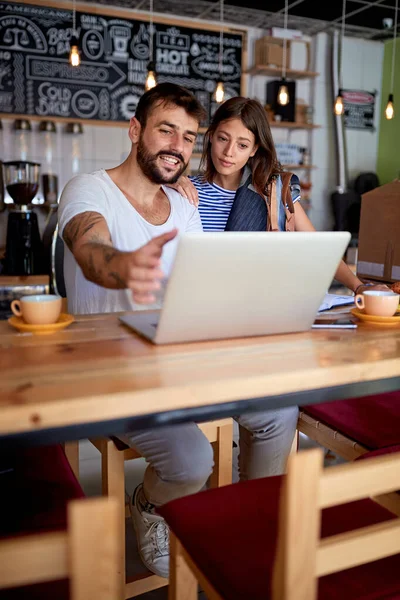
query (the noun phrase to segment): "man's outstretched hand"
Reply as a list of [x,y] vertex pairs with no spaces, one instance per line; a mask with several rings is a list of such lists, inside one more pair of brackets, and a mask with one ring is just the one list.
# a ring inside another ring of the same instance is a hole
[[164,275],[160,268],[162,252],[164,245],[176,237],[179,230],[175,229],[171,231],[154,238],[145,245],[135,251],[125,255],[124,275],[125,287],[132,290],[133,300],[139,304],[150,304],[155,302],[154,292],[160,288]]

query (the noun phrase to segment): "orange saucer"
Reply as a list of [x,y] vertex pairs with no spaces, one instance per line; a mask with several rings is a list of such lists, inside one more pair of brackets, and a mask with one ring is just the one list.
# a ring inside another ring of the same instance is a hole
[[13,316],[8,319],[9,324],[19,331],[22,332],[38,334],[42,335],[45,334],[50,334],[63,329],[70,325],[74,321],[74,317],[67,313],[61,313],[59,318],[56,323],[50,324],[29,324],[24,321],[21,317]]
[[353,308],[349,311],[357,318],[362,321],[377,325],[390,326],[395,326],[400,325],[400,312],[396,312],[394,316],[387,316],[367,315],[364,311],[357,308]]

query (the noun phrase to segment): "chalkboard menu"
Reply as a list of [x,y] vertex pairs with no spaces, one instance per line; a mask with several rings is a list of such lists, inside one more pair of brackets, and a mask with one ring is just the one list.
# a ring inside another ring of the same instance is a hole
[[342,94],[344,105],[344,124],[347,129],[360,129],[374,131],[375,92],[368,92],[360,90],[342,90]]
[[[81,53],[81,65],[73,68],[68,61],[71,38],[73,34],[72,12],[61,8],[39,7],[29,4],[0,2],[0,113],[34,115],[45,118],[73,118],[78,120],[127,121],[134,115],[139,98],[143,94],[150,49],[150,26],[148,22],[121,18],[121,13],[111,16],[76,12],[76,27]],[[209,118],[215,109],[211,95],[220,76],[219,61],[219,32],[159,23],[154,23],[153,30],[154,57],[158,82],[169,81],[185,86],[193,92],[205,107]],[[240,94],[243,35],[239,33],[224,33],[222,76],[228,97]]]

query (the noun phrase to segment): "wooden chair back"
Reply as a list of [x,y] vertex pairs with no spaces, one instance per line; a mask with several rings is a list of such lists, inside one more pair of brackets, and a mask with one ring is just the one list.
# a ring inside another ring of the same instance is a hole
[[54,581],[69,578],[71,600],[120,600],[123,596],[120,577],[118,576],[119,526],[118,501],[112,498],[76,499],[68,504],[68,530],[25,535],[0,540],[0,589]]
[[281,499],[279,539],[273,582],[273,600],[317,600],[317,578],[326,575],[400,553],[400,517],[394,519],[348,532],[320,539],[321,513],[322,509],[394,491],[400,489],[400,454],[391,454],[323,469],[323,453],[319,448],[289,455],[288,470]]

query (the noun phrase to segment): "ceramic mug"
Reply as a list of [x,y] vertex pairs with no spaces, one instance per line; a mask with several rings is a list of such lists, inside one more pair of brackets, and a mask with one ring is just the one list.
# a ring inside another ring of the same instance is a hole
[[361,294],[357,294],[355,297],[355,304],[359,309],[363,309],[366,314],[377,316],[387,316],[389,317],[394,315],[398,309],[399,305],[400,295],[396,294],[391,291],[366,290]]
[[22,317],[26,323],[38,325],[51,324],[57,322],[61,312],[62,304],[62,300],[60,296],[54,295],[30,295],[22,297],[20,300],[15,300],[11,302],[11,311],[18,317]]

